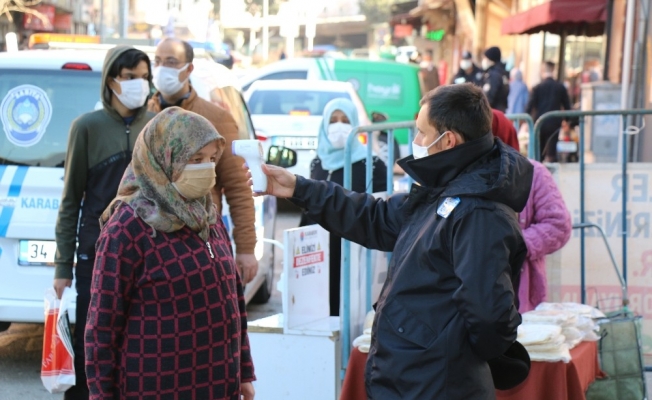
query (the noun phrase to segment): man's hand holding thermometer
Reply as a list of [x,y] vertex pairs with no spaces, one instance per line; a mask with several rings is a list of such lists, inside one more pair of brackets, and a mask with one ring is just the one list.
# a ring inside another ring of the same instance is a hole
[[254,196],[271,195],[281,198],[287,198],[293,195],[296,183],[296,177],[285,169],[280,167],[265,164],[262,146],[258,140],[234,140],[232,143],[232,153],[245,159],[244,169],[248,170],[247,175],[250,184],[253,188]]

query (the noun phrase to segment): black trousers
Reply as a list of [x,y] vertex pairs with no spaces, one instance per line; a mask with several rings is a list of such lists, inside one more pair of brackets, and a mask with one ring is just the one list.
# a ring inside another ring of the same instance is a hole
[[[92,278],[84,276],[76,276],[76,283],[75,287],[77,291],[76,308],[76,321],[73,336],[74,364],[76,379],[76,385],[67,390],[64,395],[64,400],[89,400],[89,392],[87,384],[87,379],[85,371],[85,351],[84,347],[85,337],[85,329],[90,301],[90,291]],[[90,268],[92,269],[92,263]]]
[[561,118],[547,118],[542,124],[540,132],[540,142],[541,160],[551,162],[557,162],[557,144],[559,140],[559,130],[561,126],[562,120]]

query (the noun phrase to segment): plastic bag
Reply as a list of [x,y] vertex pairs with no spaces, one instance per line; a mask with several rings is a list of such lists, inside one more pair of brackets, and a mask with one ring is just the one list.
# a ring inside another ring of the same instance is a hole
[[75,292],[69,288],[65,288],[61,299],[58,299],[54,288],[48,288],[45,293],[45,323],[41,375],[42,382],[47,390],[51,393],[62,393],[75,384],[74,357],[71,334],[68,317],[68,311],[75,296]]

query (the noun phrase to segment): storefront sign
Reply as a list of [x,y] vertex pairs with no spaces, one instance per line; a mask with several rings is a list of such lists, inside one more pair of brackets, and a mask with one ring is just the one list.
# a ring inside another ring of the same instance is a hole
[[400,24],[394,26],[393,36],[397,38],[403,38],[411,36],[413,33],[413,28],[411,25],[407,24]]

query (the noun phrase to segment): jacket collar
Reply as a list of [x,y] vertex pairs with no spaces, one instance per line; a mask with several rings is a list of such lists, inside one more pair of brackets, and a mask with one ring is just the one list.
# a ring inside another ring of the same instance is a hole
[[172,106],[176,106],[180,107],[184,109],[188,109],[192,104],[197,97],[197,93],[191,85],[190,87],[190,91],[180,99],[174,104],[170,104],[165,101],[162,96],[160,92],[157,91],[153,96],[159,106],[160,110],[162,110]]
[[490,132],[480,138],[455,147],[451,149],[428,156],[420,159],[416,159],[411,155],[398,161],[398,165],[404,169],[408,175],[421,185],[434,188],[440,188],[444,187],[455,178],[472,163],[491,151],[494,145],[493,135]]

